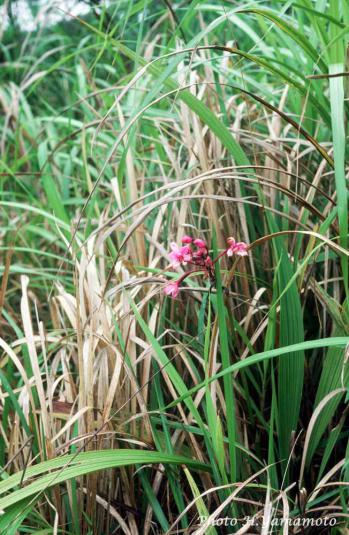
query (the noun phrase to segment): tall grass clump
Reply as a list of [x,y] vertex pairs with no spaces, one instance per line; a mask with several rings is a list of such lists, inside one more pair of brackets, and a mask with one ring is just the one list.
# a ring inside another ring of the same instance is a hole
[[347,103],[349,8],[347,0],[160,2],[119,0],[87,3],[83,15],[70,6],[28,1],[35,23],[29,32],[20,18],[24,2],[4,2],[0,57],[0,208],[0,432],[0,534],[93,534],[210,533],[347,533],[349,513],[348,345],[349,341]]

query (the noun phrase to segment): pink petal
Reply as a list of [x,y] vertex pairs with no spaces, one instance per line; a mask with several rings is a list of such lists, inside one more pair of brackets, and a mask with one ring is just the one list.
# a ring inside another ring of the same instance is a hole
[[174,298],[177,297],[177,296],[179,292],[179,286],[178,282],[169,282],[164,288],[164,292],[165,294]]
[[190,254],[191,254],[192,251],[191,251],[190,247],[186,246],[182,246],[179,250],[181,255]]
[[237,242],[232,238],[228,238],[227,242],[230,243],[229,249],[227,251],[227,255],[229,256],[233,256],[231,255],[236,254],[239,256],[245,256],[248,254],[247,249],[247,244],[243,242]]
[[181,241],[182,241],[182,244],[188,244],[192,243],[193,239],[193,238],[187,235],[184,235]]
[[235,244],[233,248],[237,254],[246,253],[247,255],[247,244],[243,242],[239,242]]
[[200,239],[196,239],[195,238],[194,243],[198,248],[206,248],[206,242],[204,240]]
[[171,252],[169,255],[169,257],[171,261],[173,267],[175,268],[179,266],[181,262],[180,261],[178,257],[178,254],[174,252]]
[[171,242],[170,245],[171,248],[173,252],[179,253],[180,249],[176,243],[175,242]]

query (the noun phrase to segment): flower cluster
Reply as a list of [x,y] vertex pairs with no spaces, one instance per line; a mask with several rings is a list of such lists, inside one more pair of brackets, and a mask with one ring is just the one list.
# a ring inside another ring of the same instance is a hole
[[248,247],[246,243],[242,242],[236,242],[234,238],[230,237],[227,240],[227,248],[214,259],[210,258],[208,246],[205,241],[199,238],[194,239],[190,236],[186,235],[182,239],[182,245],[180,246],[173,242],[170,245],[171,249],[169,256],[173,268],[189,265],[194,266],[194,269],[187,271],[176,280],[167,283],[164,289],[165,294],[174,298],[178,295],[180,289],[180,285],[186,277],[193,273],[202,272],[206,278],[210,280],[211,285],[215,285],[215,275],[214,268],[215,264],[222,256],[226,255],[230,257],[234,255],[242,256],[246,256]]

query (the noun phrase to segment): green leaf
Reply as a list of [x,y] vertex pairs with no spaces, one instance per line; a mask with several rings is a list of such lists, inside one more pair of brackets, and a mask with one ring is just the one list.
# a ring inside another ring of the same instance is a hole
[[[323,362],[323,366],[315,401],[314,408],[331,392],[342,386],[342,379],[343,377],[344,386],[349,385],[349,369],[348,362],[345,363],[345,350],[334,347],[330,347]],[[315,423],[308,449],[306,459],[306,466],[309,467],[314,454],[323,435],[331,421],[340,402],[340,397],[336,396],[327,403]],[[336,328],[334,332],[334,337],[339,336],[345,333],[339,328]]]
[[[279,360],[278,371],[278,428],[280,455],[285,469],[290,451],[290,441],[292,432],[296,432],[300,408],[302,394],[304,374],[304,350],[290,352],[286,357]],[[279,342],[281,346],[288,346],[298,343],[302,343],[304,339],[303,318],[301,306],[297,287],[294,281],[288,291],[280,298],[280,323]],[[293,272],[289,259],[283,254],[280,261],[280,268],[277,272],[277,276],[279,285],[279,294],[283,293],[283,290],[292,276]]]
[[[48,488],[71,479],[97,471],[137,464],[162,464],[185,465],[197,470],[209,471],[210,467],[208,465],[189,458],[152,451],[132,450],[106,450],[95,452],[84,452],[77,454],[66,455],[49,460],[27,468],[25,472],[19,472],[0,483],[0,495],[12,491],[7,495],[0,498],[0,510],[4,510],[8,507],[34,495],[36,500]],[[24,474],[23,483],[36,479],[27,485],[16,490]]]
[[278,357],[284,357],[295,352],[318,348],[332,347],[343,348],[349,343],[349,336],[338,336],[340,337],[327,338],[303,342],[259,353],[242,360],[215,374],[208,379],[191,388],[183,395],[167,405],[168,406],[162,408],[162,410],[167,410],[194,394],[199,390],[212,382],[217,380],[224,376],[264,361]]

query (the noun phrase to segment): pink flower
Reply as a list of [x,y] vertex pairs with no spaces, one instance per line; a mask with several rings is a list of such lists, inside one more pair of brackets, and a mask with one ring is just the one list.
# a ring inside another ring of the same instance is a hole
[[193,243],[200,249],[205,249],[207,248],[206,243],[204,240],[200,239],[195,239]]
[[207,250],[202,248],[203,249],[199,249],[193,253],[193,259],[201,259],[206,256],[207,252]]
[[172,242],[170,245],[172,250],[169,255],[170,259],[171,259],[172,265],[175,268],[182,264],[184,264],[184,265],[191,260],[192,256],[192,252],[190,248],[191,247],[185,246],[179,247],[176,243]]
[[226,240],[229,246],[227,250],[227,255],[229,256],[233,256],[231,255],[236,254],[240,256],[245,256],[248,254],[247,249],[247,244],[243,242],[235,242],[234,238],[231,237]]
[[169,282],[164,288],[164,293],[169,296],[173,298],[176,298],[179,292],[179,282],[177,281],[171,281],[173,282]]
[[189,244],[193,242],[193,238],[187,235],[184,235],[181,241],[182,241],[182,244]]

